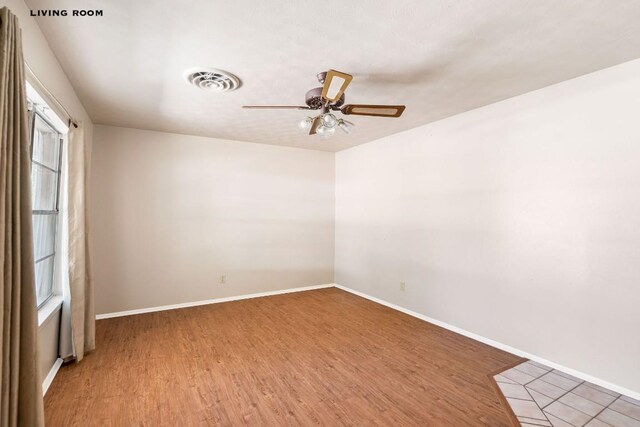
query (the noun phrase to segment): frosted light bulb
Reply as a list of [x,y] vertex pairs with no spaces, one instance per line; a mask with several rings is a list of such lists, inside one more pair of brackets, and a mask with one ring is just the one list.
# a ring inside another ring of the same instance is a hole
[[350,126],[341,119],[338,122],[338,127],[342,130],[347,134],[350,134],[351,132],[351,126]]
[[317,128],[316,133],[321,137],[319,138],[325,139],[330,138],[335,132],[335,127],[327,127],[323,125]]
[[312,118],[308,117],[306,118],[305,118],[298,123],[298,128],[302,130],[309,130],[311,127],[313,120]]
[[331,113],[327,113],[322,116],[323,125],[329,128],[333,128],[337,124],[337,120],[335,116]]

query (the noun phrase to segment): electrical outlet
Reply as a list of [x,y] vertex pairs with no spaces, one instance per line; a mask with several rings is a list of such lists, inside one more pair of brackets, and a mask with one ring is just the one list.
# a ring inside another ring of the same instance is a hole
[[220,278],[220,282],[218,283],[222,284],[226,284],[226,275],[221,275]]
[[400,282],[400,291],[405,291],[406,289],[406,287],[405,282]]

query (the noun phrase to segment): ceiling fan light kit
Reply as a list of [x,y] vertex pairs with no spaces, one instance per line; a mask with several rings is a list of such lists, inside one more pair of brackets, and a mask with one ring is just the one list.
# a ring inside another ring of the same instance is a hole
[[354,124],[334,115],[331,111],[338,111],[345,115],[355,115],[396,118],[401,116],[405,109],[405,105],[376,105],[354,104],[344,105],[345,99],[344,93],[353,79],[351,75],[335,70],[331,70],[317,74],[317,79],[323,86],[309,90],[305,96],[306,106],[242,106],[247,109],[287,109],[310,110],[322,110],[318,116],[304,118],[297,124],[301,130],[308,131],[308,135],[317,135],[324,140],[335,134],[336,128],[340,128],[345,134],[350,134]]

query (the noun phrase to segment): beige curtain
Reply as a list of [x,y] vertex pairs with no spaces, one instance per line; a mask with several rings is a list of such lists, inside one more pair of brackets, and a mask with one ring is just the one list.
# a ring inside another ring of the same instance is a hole
[[3,310],[3,315],[0,321],[2,338],[0,426],[44,426],[43,402],[37,350],[37,320],[32,236],[30,169],[30,154],[25,86],[24,66],[20,31],[16,17],[5,7],[0,10],[0,190],[0,254],[2,258],[2,276],[0,280],[0,304]]
[[95,349],[95,317],[93,285],[90,272],[88,214],[88,180],[91,149],[89,139],[85,137],[84,127],[81,123],[78,127],[71,125],[68,136],[67,158],[68,164],[68,217],[69,261],[70,321],[71,325],[73,352],[77,362],[83,359],[84,354]]

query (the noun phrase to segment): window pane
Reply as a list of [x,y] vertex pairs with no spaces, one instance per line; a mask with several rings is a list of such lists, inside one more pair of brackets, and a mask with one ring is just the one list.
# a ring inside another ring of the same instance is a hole
[[50,257],[40,262],[36,263],[35,268],[37,297],[37,305],[40,306],[52,293],[53,271],[54,261],[54,257]]
[[44,215],[33,214],[33,230],[34,252],[35,260],[37,260],[54,253],[55,249],[55,238],[57,215],[54,214]]
[[56,210],[57,186],[58,173],[49,170],[37,164],[32,163],[32,169],[31,174],[32,184],[33,210]]
[[32,152],[32,159],[37,162],[56,170],[58,170],[59,166],[60,154],[59,150],[60,142],[60,134],[50,127],[40,116],[36,115],[35,118]]
[[33,239],[35,260],[37,303],[39,307],[53,294],[53,273],[55,262],[55,246],[57,222],[57,209],[58,191],[60,171],[61,134],[54,129],[35,110],[33,118],[33,131],[31,135],[32,162],[31,166],[32,194],[32,208],[35,212],[32,217],[33,225]]

